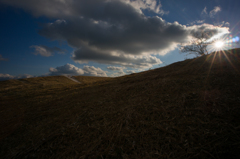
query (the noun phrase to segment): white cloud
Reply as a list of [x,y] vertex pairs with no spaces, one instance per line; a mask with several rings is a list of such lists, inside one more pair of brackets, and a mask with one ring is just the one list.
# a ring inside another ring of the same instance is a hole
[[119,71],[127,68],[125,67],[120,67],[110,66],[108,67],[107,68],[107,69],[115,71]]
[[50,72],[49,75],[77,75],[94,76],[99,76],[106,77],[107,75],[105,71],[104,71],[100,68],[96,68],[93,66],[84,66],[82,69],[75,66],[71,64],[65,64],[67,65],[57,67],[55,68],[50,68],[49,71]]
[[34,77],[34,76],[27,74],[22,74],[24,75],[19,75],[14,78],[17,79],[21,79],[26,78],[30,78]]
[[0,74],[0,81],[14,79],[15,77],[14,76],[7,74]]
[[51,68],[49,69],[50,75],[83,75],[84,73],[85,72],[81,69],[71,64],[65,64],[67,65],[57,67],[55,68]]
[[0,81],[14,79],[30,78],[34,77],[34,76],[27,74],[20,75],[16,76],[13,76],[9,74],[0,74]]
[[207,17],[214,18],[217,13],[221,11],[221,8],[219,6],[215,6],[214,9],[209,12],[209,13],[208,15],[207,8],[206,6],[201,13],[201,16],[205,18]]
[[147,9],[154,12],[155,13],[163,15],[163,14],[167,14],[170,12],[162,10],[161,6],[162,8],[162,6],[160,2],[161,1],[153,0],[121,0],[121,1],[131,5],[132,6],[139,12],[142,13],[142,9]]
[[186,25],[193,25],[198,24],[202,24],[206,21],[204,20],[196,20]]
[[198,20],[196,21],[199,25],[200,24],[204,23],[205,20]]
[[110,66],[106,68],[113,71],[116,71],[109,76],[114,77],[122,76],[126,74],[123,70],[127,68],[125,67],[120,67]]
[[208,15],[207,11],[207,7],[206,7],[202,10],[201,15]]
[[30,46],[30,48],[35,48],[35,52],[32,54],[37,55],[38,55],[38,54],[45,57],[53,56],[55,52],[59,53],[60,54],[64,54],[65,52],[65,51],[59,48],[55,47],[51,48],[47,46],[41,45],[42,46],[32,45],[34,46]]
[[212,19],[219,11],[220,13],[221,9],[219,6],[215,6],[213,10],[210,11],[209,15]]
[[114,73],[109,76],[112,77],[117,77],[122,76],[127,74],[122,70],[119,71]]
[[131,70],[127,70],[126,73],[131,74],[131,73],[135,73],[135,71]]
[[230,26],[230,23],[229,22],[225,22],[225,26],[228,27]]
[[89,76],[94,76],[107,77],[107,75],[105,71],[104,71],[100,68],[96,68],[93,66],[84,66],[83,71],[84,69],[84,75]]
[[213,24],[219,27],[225,27],[223,26],[228,27],[230,26],[230,23],[228,22],[223,21],[221,22],[215,23]]

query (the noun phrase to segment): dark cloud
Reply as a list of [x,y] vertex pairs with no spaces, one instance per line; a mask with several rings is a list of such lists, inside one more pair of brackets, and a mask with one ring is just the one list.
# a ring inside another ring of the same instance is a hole
[[[164,53],[170,48],[174,47],[178,43],[184,42],[189,34],[189,32],[186,27],[179,24],[177,22],[173,23],[166,23],[162,18],[158,17],[146,17],[135,14],[137,15],[129,19],[130,16],[126,15],[125,22],[120,23],[120,21],[111,21],[107,22],[103,21],[95,21],[91,19],[82,18],[80,19],[76,19],[73,21],[61,21],[63,22],[57,21],[47,25],[38,33],[53,40],[66,40],[72,46],[78,48],[86,47],[91,49],[100,50],[107,52],[121,52],[125,54],[140,55],[146,53]],[[112,16],[114,14],[108,13]]]
[[[188,26],[182,25],[177,22],[169,23],[157,16],[153,17],[148,17],[143,14],[142,10],[147,9],[159,14],[164,14],[164,12],[161,8],[161,4],[155,0],[78,0],[80,1],[72,0],[0,0],[2,2],[6,4],[23,8],[30,11],[35,15],[39,16],[42,15],[59,19],[54,22],[45,25],[39,32],[39,34],[53,40],[66,40],[75,50],[72,57],[73,60],[80,63],[87,63],[88,61],[92,61],[100,63],[121,65],[127,67],[136,67],[140,68],[149,67],[153,65],[161,63],[160,59],[155,57],[156,54],[164,55],[170,51],[176,49],[178,44],[188,42],[190,36],[197,32],[203,31],[207,31],[213,34],[224,33],[228,33],[228,28],[217,27],[207,24]],[[216,7],[212,13],[213,14],[219,11]],[[207,12],[205,8],[204,13]]]
[[109,52],[103,52],[102,50],[98,50],[90,48],[82,47],[82,48],[75,51],[72,58],[74,60],[77,62],[82,63],[87,63],[88,61],[92,61],[100,63],[108,64],[112,64],[121,65],[127,67],[150,67],[155,64],[159,64],[162,63],[159,59],[153,56],[149,55],[144,55],[146,56],[141,55],[137,56],[121,53]]
[[35,52],[32,54],[37,55],[39,55],[47,57],[55,55],[53,54],[56,53],[56,52],[60,54],[64,54],[65,52],[65,51],[59,48],[55,47],[52,48],[47,46],[42,45],[38,46],[39,45],[32,45],[34,46],[30,46],[30,48],[35,48]]
[[0,61],[8,61],[8,59],[2,57],[1,53],[0,55]]
[[105,71],[104,71],[100,68],[96,68],[93,66],[84,66],[82,69],[75,66],[71,64],[65,64],[67,65],[57,67],[55,68],[50,68],[49,71],[50,72],[49,75],[76,75],[93,76],[99,76],[106,77],[107,75]]
[[[1,3],[24,9],[31,12],[34,16],[43,16],[55,18],[78,17],[80,15],[86,17],[95,18],[102,17],[110,11],[116,9],[122,12],[122,14],[127,14],[128,10],[123,11],[121,5],[131,6],[131,8],[134,8],[136,12],[142,13],[142,10],[146,9],[162,15],[167,13],[160,8],[162,7],[160,2],[156,0],[0,0],[0,4]],[[112,15],[116,18],[118,16]],[[119,4],[119,8],[117,7]]]

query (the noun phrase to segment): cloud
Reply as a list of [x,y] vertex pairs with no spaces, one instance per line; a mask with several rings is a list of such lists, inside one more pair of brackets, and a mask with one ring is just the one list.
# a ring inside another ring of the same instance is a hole
[[7,80],[14,79],[14,76],[7,74],[0,74],[0,81]]
[[206,20],[196,20],[194,21],[189,24],[186,25],[189,25],[202,24],[205,22],[205,21]]
[[214,18],[217,13],[221,11],[221,8],[219,6],[215,6],[214,9],[209,12],[209,15],[207,11],[207,7],[204,8],[201,13],[201,16],[205,18],[207,17]]
[[118,71],[113,73],[109,76],[112,77],[116,77],[126,75],[126,74],[123,70],[127,68],[125,67],[120,67],[110,66],[106,68],[113,71]]
[[110,66],[108,67],[107,68],[107,69],[115,71],[119,71],[127,68],[123,67],[120,67]]
[[135,71],[131,70],[127,70],[126,73],[131,74],[131,73],[135,73]]
[[230,23],[229,22],[225,22],[224,26],[225,25],[227,27],[231,26],[230,25]]
[[221,9],[219,6],[215,6],[213,10],[211,11],[210,11],[209,15],[212,19],[219,11],[220,13]]
[[50,75],[83,75],[84,73],[85,72],[81,69],[71,64],[65,64],[67,65],[57,67],[55,68],[51,68],[49,69]]
[[206,7],[202,10],[201,15],[208,15],[207,11],[207,7]]
[[1,53],[0,55],[0,61],[8,61],[8,59],[2,57]]
[[118,71],[116,72],[115,72],[109,76],[114,77],[122,76],[126,74],[123,70],[127,68],[125,67],[120,67],[110,66],[106,68],[113,71]]
[[31,78],[36,77],[28,74],[22,74],[24,75],[19,75],[14,78],[16,79],[20,79],[27,78]]
[[[119,65],[124,67],[141,68],[148,68],[154,65],[163,63],[154,55],[164,55],[177,48],[178,44],[187,42],[193,33],[199,31],[205,31],[212,32],[216,34],[220,34],[228,32],[228,28],[219,27],[215,27],[211,25],[204,24],[191,26],[182,25],[177,22],[170,23],[158,16],[150,17],[144,15],[142,10],[146,9],[159,14],[166,14],[161,8],[161,2],[154,0],[82,0],[80,1],[72,0],[0,0],[2,3],[13,6],[22,8],[31,12],[37,16],[44,16],[59,19],[50,23],[43,25],[39,32],[39,34],[52,40],[59,40],[67,41],[69,45],[75,49],[71,58],[76,62],[81,63],[87,63],[91,61],[99,63]],[[219,12],[217,8],[212,14]],[[207,12],[207,9],[202,13]],[[53,54],[45,54],[49,55]]]
[[[228,28],[221,29],[223,28],[214,27],[211,25],[199,25],[194,27],[187,27],[176,22],[172,23],[168,23],[159,17],[139,17],[137,16],[130,21],[120,24],[113,22],[113,25],[108,22],[97,22],[90,19],[77,19],[74,21],[69,21],[60,24],[55,22],[46,26],[38,33],[53,40],[66,40],[71,47],[77,48],[74,52],[72,58],[75,61],[81,63],[86,63],[89,61],[108,64],[117,64],[128,67],[128,66],[145,67],[147,63],[150,67],[155,64],[160,64],[161,60],[151,55],[156,54],[164,55],[177,47],[177,44],[186,42],[194,29],[203,27],[207,30],[211,30],[217,34],[220,31],[228,32]],[[200,30],[204,32],[204,29]]]
[[34,76],[27,74],[20,75],[16,76],[14,76],[7,74],[0,74],[0,81],[14,79],[30,78],[34,77]]
[[[84,16],[97,18],[99,14],[103,13],[104,9],[111,10],[112,4],[116,4],[114,6],[120,5],[120,9],[121,9],[121,5],[124,4],[132,8],[137,12],[142,13],[142,9],[147,9],[161,15],[169,13],[161,9],[162,5],[161,5],[160,1],[154,0],[78,0],[80,1],[72,0],[40,0],[42,1],[36,0],[0,0],[0,3],[24,9],[31,12],[33,15],[38,16],[44,16],[52,18],[55,18],[78,17],[79,15]],[[124,11],[122,11],[122,14],[124,14]]]
[[84,75],[89,76],[96,76],[107,77],[107,75],[105,71],[104,71],[100,68],[96,68],[93,66],[84,66],[83,71],[84,69]]
[[155,56],[147,55],[132,55],[121,53],[113,52],[105,52],[101,50],[94,49],[86,47],[87,48],[82,47],[81,49],[75,50],[72,59],[75,61],[79,63],[87,63],[88,61],[92,61],[100,63],[108,64],[112,64],[121,65],[125,67],[137,67],[141,68],[150,67],[153,65],[162,63],[160,59],[156,58]]
[[191,36],[193,36],[198,34],[198,35],[203,32],[204,32],[210,36],[210,37],[214,37],[230,33],[229,30],[229,28],[225,27],[220,27],[208,24],[204,24],[200,25],[197,25],[189,26],[189,28],[191,31]]
[[149,10],[155,13],[163,15],[163,14],[167,14],[170,12],[166,11],[165,11],[161,9],[162,5],[161,5],[160,1],[154,0],[121,0],[124,2],[131,5],[132,6],[141,13],[142,13],[142,8],[143,10],[145,9]]
[[45,57],[53,56],[55,52],[59,53],[60,54],[64,54],[65,52],[65,51],[59,48],[55,47],[51,48],[47,46],[42,45],[38,46],[39,45],[32,45],[34,46],[30,46],[30,48],[35,48],[35,52],[32,54],[37,55],[38,55],[38,54]]
[[120,71],[114,73],[109,76],[112,77],[117,77],[122,76],[127,74],[122,70],[118,70]]
[[107,76],[106,72],[105,72],[100,68],[96,68],[93,66],[84,66],[84,68],[82,69],[75,66],[71,64],[65,64],[67,65],[57,67],[55,68],[50,68],[49,71],[50,72],[49,75],[77,75],[94,76],[100,76],[105,77]]
[[221,22],[214,23],[214,25],[221,27],[226,26],[224,27],[229,27],[230,25],[230,23],[228,22],[223,21]]
[[113,73],[109,76],[112,77],[116,77],[126,75],[126,74],[123,70],[127,68],[125,67],[118,67],[114,66],[110,66],[106,68],[113,71],[118,71]]

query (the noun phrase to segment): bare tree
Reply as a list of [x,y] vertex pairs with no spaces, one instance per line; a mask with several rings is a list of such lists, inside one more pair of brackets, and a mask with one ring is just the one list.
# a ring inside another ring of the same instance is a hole
[[186,45],[181,45],[180,48],[179,47],[181,53],[194,54],[198,56],[199,55],[201,56],[205,54],[208,54],[207,47],[209,45],[213,43],[208,41],[210,39],[211,35],[207,32],[202,32],[200,33],[194,33],[193,35],[193,39]]

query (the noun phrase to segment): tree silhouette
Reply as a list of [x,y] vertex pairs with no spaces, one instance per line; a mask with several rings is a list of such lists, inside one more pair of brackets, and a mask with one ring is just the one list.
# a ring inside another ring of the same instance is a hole
[[208,32],[200,32],[200,33],[198,32],[193,34],[193,38],[188,44],[184,45],[183,44],[179,47],[181,53],[194,54],[198,56],[199,55],[201,56],[205,54],[208,54],[207,47],[209,45],[213,43],[213,41],[211,42],[209,42],[209,40],[212,36],[212,34]]

